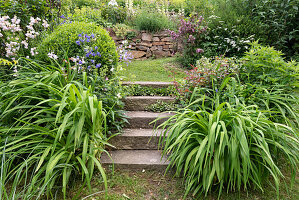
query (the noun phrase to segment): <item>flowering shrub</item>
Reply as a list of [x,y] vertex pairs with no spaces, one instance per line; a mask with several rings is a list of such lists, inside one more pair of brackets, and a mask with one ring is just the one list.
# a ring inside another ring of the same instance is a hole
[[183,48],[183,56],[181,60],[183,65],[187,67],[191,64],[195,64],[196,60],[197,60],[201,57],[200,53],[204,53],[204,50],[200,48],[200,46],[201,34],[206,31],[207,27],[203,26],[203,17],[201,16],[194,15],[189,18],[183,19],[180,20],[180,24],[177,32],[175,31],[170,31],[170,34],[173,40],[177,42],[177,44],[182,44]]
[[77,67],[82,67],[92,69],[97,69],[100,67],[107,67],[109,71],[113,66],[116,66],[118,59],[118,57],[114,41],[112,39],[107,32],[107,31],[101,28],[96,25],[91,23],[78,22],[74,22],[70,24],[64,24],[59,26],[49,35],[41,42],[38,48],[40,52],[39,58],[42,60],[48,60],[48,53],[54,53],[58,58],[59,62],[61,62],[65,59],[72,58],[71,61],[75,63]]
[[241,61],[236,60],[235,58],[215,57],[214,59],[210,58],[203,57],[197,61],[196,66],[192,66],[193,68],[189,71],[186,72],[186,76],[184,82],[182,83],[175,81],[175,86],[178,92],[182,95],[186,97],[190,96],[193,92],[194,88],[203,86],[210,87],[220,85],[225,78],[230,75],[238,74],[239,70],[242,65]]
[[[204,56],[211,57],[217,55],[224,55],[228,57],[237,56],[239,57],[243,55],[246,50],[249,49],[249,43],[254,41],[255,36],[250,33],[250,27],[252,22],[246,19],[240,18],[226,19],[213,15],[207,19],[209,26],[207,33],[203,36],[202,40],[202,44],[205,50]],[[231,22],[227,20],[237,21],[237,19],[241,20],[243,24],[237,24],[237,22]]]
[[42,25],[45,29],[46,28],[50,27],[46,20],[42,20],[39,18],[35,18],[31,17],[29,23],[26,27],[26,31],[20,27],[21,20],[15,16],[12,19],[8,16],[0,16],[0,43],[2,44],[0,47],[0,56],[12,59],[17,59],[20,55],[24,56],[28,56],[29,51],[32,57],[37,54],[36,47],[32,47],[30,44],[32,40],[37,38],[41,34],[37,29],[37,27]]

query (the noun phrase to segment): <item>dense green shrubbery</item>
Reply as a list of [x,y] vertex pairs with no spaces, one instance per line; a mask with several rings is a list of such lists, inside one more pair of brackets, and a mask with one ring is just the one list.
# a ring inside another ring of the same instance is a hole
[[186,194],[191,193],[194,195],[201,194],[206,194],[216,187],[220,195],[223,190],[235,190],[240,191],[249,187],[249,186],[263,190],[263,185],[268,176],[273,176],[277,191],[279,190],[280,180],[283,176],[281,170],[278,166],[278,161],[281,157],[285,158],[284,162],[288,162],[292,168],[292,173],[296,172],[299,156],[297,150],[299,148],[298,133],[294,128],[271,121],[268,116],[272,111],[266,112],[262,110],[255,104],[247,105],[235,96],[235,103],[223,102],[219,99],[227,91],[214,89],[211,94],[213,96],[207,96],[204,90],[200,96],[200,91],[195,90],[194,95],[198,95],[191,102],[190,106],[178,111],[173,117],[157,128],[164,128],[164,137],[167,132],[167,137],[160,141],[160,145],[165,144],[163,152],[165,155],[171,152],[169,156],[170,164],[168,168],[175,167],[178,177],[182,174],[185,178]]
[[[108,112],[103,109],[103,102],[98,99],[95,94],[94,83],[90,85],[87,82],[87,77],[83,74],[83,83],[65,79],[64,75],[57,71],[52,72],[44,70],[43,72],[34,71],[34,68],[27,68],[23,65],[16,80],[1,84],[1,91],[0,105],[1,115],[0,125],[1,139],[1,150],[2,164],[6,170],[6,177],[1,177],[1,184],[7,185],[7,181],[12,181],[14,187],[10,188],[7,195],[15,193],[20,185],[25,181],[24,194],[18,198],[25,199],[35,199],[46,193],[52,196],[52,191],[60,181],[65,196],[67,185],[80,173],[90,188],[90,183],[95,167],[99,169],[106,184],[105,174],[97,158],[103,152],[108,140],[106,118]],[[2,185],[1,190],[3,198],[10,199],[4,195]],[[27,176],[32,178],[26,183]],[[32,63],[31,65],[36,67],[36,64]]]
[[142,12],[135,18],[134,23],[138,30],[143,30],[151,32],[155,32],[171,28],[173,28],[173,25],[171,21],[164,15],[160,13],[145,10]]
[[[20,60],[17,73],[13,80],[1,83],[0,92],[0,131],[1,135],[0,148],[2,164],[1,171],[1,183],[0,194],[4,199],[36,199],[46,193],[52,198],[55,190],[62,190],[65,196],[69,184],[81,176],[84,183],[91,189],[90,182],[95,169],[99,169],[107,188],[105,173],[98,160],[101,153],[105,152],[104,145],[109,145],[107,142],[112,131],[121,128],[123,121],[118,121],[122,116],[121,107],[123,106],[118,96],[119,90],[118,79],[107,79],[103,76],[89,76],[84,72],[80,74],[70,68],[70,64],[65,63],[60,66],[46,66],[25,60]],[[67,73],[62,72],[62,68],[69,69]],[[15,198],[11,196],[15,194]]]
[[89,47],[96,48],[97,46],[97,51],[101,54],[97,58],[96,63],[101,63],[101,66],[105,66],[110,69],[112,66],[117,64],[118,58],[114,41],[112,39],[109,35],[106,30],[96,25],[91,23],[77,22],[72,22],[74,23],[60,25],[50,34],[42,40],[38,47],[39,55],[40,60],[48,60],[48,53],[53,52],[57,55],[60,61],[67,58],[65,56],[73,57],[80,56],[85,56],[86,53],[82,47],[82,45],[79,46],[76,42],[80,39],[79,35],[81,34],[83,38],[85,34],[89,35],[94,34],[94,39],[91,40]]
[[115,6],[103,5],[102,10],[102,17],[107,21],[110,23],[115,24],[120,23],[124,23],[127,17],[127,11],[125,7],[119,6]]
[[43,19],[46,17],[51,18],[56,15],[59,11],[61,4],[59,0],[29,0],[25,1],[21,0],[0,0],[0,16],[2,15],[3,16],[7,15],[11,17],[17,16],[18,18],[22,19],[21,24],[23,28],[27,25],[30,19],[30,17],[38,17]]
[[76,8],[75,10],[74,8],[74,12],[70,17],[70,18],[72,21],[76,21],[90,23],[94,22],[96,24],[100,26],[106,27],[107,26],[106,19],[105,21],[102,17],[101,11],[100,10],[88,7],[83,7],[80,9]]
[[244,60],[245,61],[241,71],[241,79],[245,82],[255,83],[263,85],[292,85],[298,76],[294,70],[298,64],[298,63],[291,61],[292,62],[287,62],[283,59],[283,55],[280,51],[276,51],[273,47],[265,47],[257,43],[259,42],[254,42],[250,50],[245,53]]
[[[161,136],[160,145],[164,147],[162,155],[169,155],[170,164],[168,169],[175,167],[178,176],[183,175],[185,179],[186,193],[199,194],[206,194],[214,188],[218,189],[220,195],[223,190],[240,191],[251,187],[263,190],[269,176],[273,178],[278,194],[280,185],[280,181],[283,177],[282,170],[279,166],[280,161],[286,162],[291,166],[293,179],[297,169],[299,158],[298,150],[299,138],[299,115],[295,108],[299,106],[299,99],[291,93],[290,87],[293,83],[295,74],[294,70],[296,63],[292,62],[288,63],[283,60],[281,53],[270,47],[264,47],[255,42],[240,62],[244,64],[232,71],[236,78],[229,77],[228,70],[220,70],[226,68],[230,69],[231,62],[224,62],[225,58],[220,59],[218,70],[213,68],[214,63],[202,62],[200,73],[192,72],[187,83],[200,87],[191,89],[192,94],[184,101],[188,106],[178,110],[176,114],[159,127],[164,129],[164,136]],[[240,69],[242,81],[238,81],[238,73]]]

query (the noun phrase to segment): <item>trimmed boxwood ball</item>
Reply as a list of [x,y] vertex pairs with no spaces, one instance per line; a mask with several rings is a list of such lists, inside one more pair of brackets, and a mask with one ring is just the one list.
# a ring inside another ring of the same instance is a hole
[[91,47],[98,47],[97,51],[100,52],[101,56],[95,58],[95,63],[101,63],[101,66],[105,66],[109,69],[114,65],[116,65],[118,60],[118,55],[116,49],[115,43],[106,30],[92,23],[80,22],[74,22],[72,23],[64,24],[57,26],[52,33],[46,36],[38,46],[39,54],[39,59],[44,61],[49,60],[48,53],[52,52],[57,55],[60,62],[68,56],[68,58],[79,56],[81,57],[86,55],[81,45],[80,47],[76,42],[79,38],[79,34],[83,33],[89,35],[94,34],[96,40],[87,44]]

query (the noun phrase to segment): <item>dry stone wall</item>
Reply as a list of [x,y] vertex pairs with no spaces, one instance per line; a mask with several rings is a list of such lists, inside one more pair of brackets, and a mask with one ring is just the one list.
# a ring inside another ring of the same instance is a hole
[[[169,57],[173,56],[173,55],[175,44],[172,40],[173,39],[169,36],[168,31],[161,31],[163,32],[155,33],[155,34],[144,32],[138,32],[137,36],[131,40],[127,40],[128,44],[127,48],[131,53],[133,55],[134,59],[143,60],[145,59],[155,57],[153,58]],[[117,46],[123,45],[123,44],[126,39],[117,37],[113,32],[114,31],[109,31],[111,36],[114,40]]]

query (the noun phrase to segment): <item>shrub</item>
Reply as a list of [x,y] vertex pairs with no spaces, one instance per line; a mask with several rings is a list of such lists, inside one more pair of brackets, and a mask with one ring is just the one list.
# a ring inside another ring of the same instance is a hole
[[[256,22],[242,16],[229,15],[227,12],[225,17],[211,16],[207,19],[207,22],[209,27],[206,33],[202,38],[202,47],[205,49],[204,56],[208,57],[224,55],[228,57],[239,57],[243,56],[244,52],[248,50],[249,46],[249,43],[254,41],[255,35],[257,32]],[[253,27],[254,31],[249,30]]]
[[283,176],[278,164],[278,160],[283,156],[284,162],[288,162],[291,165],[293,176],[296,172],[299,155],[297,151],[299,142],[296,130],[286,125],[272,122],[263,111],[259,110],[258,105],[246,105],[239,99],[235,96],[235,103],[223,102],[220,101],[221,96],[225,94],[225,90],[213,91],[213,96],[207,96],[206,91],[194,90],[195,98],[191,99],[191,104],[187,107],[180,110],[159,127],[164,129],[164,133],[161,137],[160,141],[160,145],[164,147],[163,151],[163,155],[169,155],[170,164],[167,169],[175,167],[177,176],[183,175],[185,180],[186,194],[191,193],[195,195],[204,193],[205,195],[215,187],[218,189],[220,196],[224,189],[242,191],[250,186],[257,188],[263,191],[263,185],[269,175],[273,178],[278,193],[280,184],[280,180]]
[[197,59],[198,60],[201,56],[201,52],[203,54],[204,50],[200,48],[201,42],[201,34],[206,31],[207,27],[204,27],[202,21],[203,23],[203,18],[202,16],[192,15],[191,17],[183,19],[180,20],[180,24],[178,30],[179,31],[170,31],[170,34],[172,38],[177,44],[181,44],[183,47],[183,55],[180,59],[181,62],[183,66],[187,68],[195,64]]
[[89,7],[83,7],[80,9],[78,8],[74,9],[74,13],[70,16],[70,19],[73,21],[85,22],[90,23],[94,22],[96,24],[100,26],[106,27],[107,26],[107,22],[102,18],[102,15],[100,10]]
[[19,0],[0,0],[0,15],[4,16],[8,15],[11,19],[15,16],[16,16],[22,20],[20,26],[25,30],[26,26],[29,22],[31,17],[37,18],[38,17],[43,19],[47,18],[51,18],[57,13],[58,13],[61,7],[61,4],[59,0],[25,0],[27,1]]
[[104,5],[102,9],[102,17],[107,21],[113,24],[122,23],[124,23],[126,19],[127,15],[127,11],[125,7],[118,6],[114,6]]
[[144,10],[138,15],[137,15],[134,21],[135,25],[138,28],[136,29],[152,32],[157,32],[162,30],[171,28],[173,26],[168,18],[164,15],[160,13]]
[[41,43],[38,48],[39,54],[39,59],[44,60],[48,60],[48,54],[51,52],[55,53],[61,62],[67,56],[75,58],[78,56],[83,59],[88,52],[83,48],[85,47],[89,49],[86,50],[91,51],[93,50],[99,54],[96,58],[95,63],[99,63],[103,67],[112,68],[112,66],[117,64],[118,58],[114,41],[112,39],[107,32],[107,31],[91,23],[78,22],[74,22],[70,24],[64,24],[57,27],[53,32],[43,39]]
[[[43,194],[47,193],[49,198],[53,197],[53,192],[57,185],[61,186],[65,198],[67,185],[72,182],[79,174],[82,177],[83,183],[88,185],[89,189],[91,189],[90,181],[93,175],[95,166],[99,170],[107,189],[107,182],[105,173],[98,159],[101,153],[105,151],[103,146],[108,144],[106,117],[108,110],[104,110],[102,101],[97,98],[94,92],[96,83],[88,84],[86,74],[83,73],[82,83],[78,81],[68,82],[65,76],[58,71],[53,72],[45,70],[41,72],[34,71],[34,69],[24,67],[19,72],[18,78],[7,83],[1,85],[0,109],[1,113],[0,122],[1,141],[0,144],[1,156],[8,158],[7,162],[3,163],[7,172],[5,177],[1,176],[1,184],[10,181],[14,183],[10,189],[10,193],[13,194],[18,191],[19,187],[26,185],[21,199],[39,199]],[[27,186],[27,178],[30,176],[31,183]],[[31,63],[32,66],[37,67],[37,63]]]
[[295,62],[286,62],[283,58],[281,52],[276,50],[272,47],[267,47],[263,46],[257,42],[253,42],[250,50],[245,53],[244,60],[245,61],[242,69],[241,70],[241,79],[245,82],[256,83],[264,85],[276,85],[274,84],[283,85],[292,85],[294,82],[297,76],[293,69],[299,64]]

